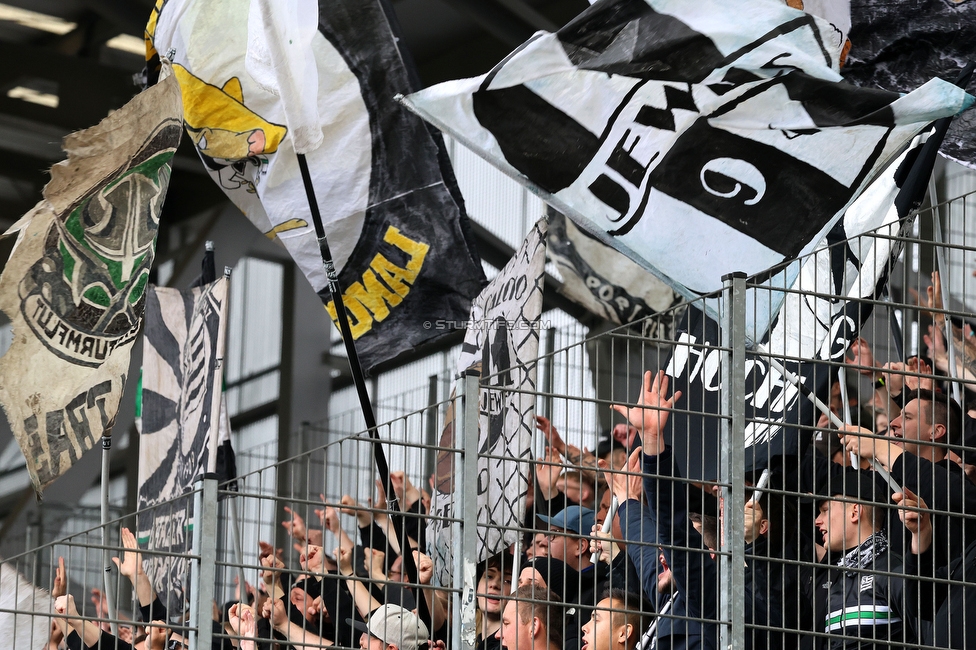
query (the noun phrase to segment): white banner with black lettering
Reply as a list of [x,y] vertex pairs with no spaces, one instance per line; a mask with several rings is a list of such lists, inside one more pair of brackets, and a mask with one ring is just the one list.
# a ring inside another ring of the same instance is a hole
[[[478,516],[479,562],[515,543],[524,515],[529,473],[532,469],[531,445],[535,427],[534,415],[540,316],[542,311],[547,223],[544,217],[536,223],[515,255],[474,301],[457,366],[458,375],[475,372],[482,378],[479,400]],[[454,511],[461,488],[454,479],[454,454],[440,452],[431,507],[435,516],[428,521],[427,538],[439,584],[450,585],[454,548],[450,525],[445,519],[460,515]],[[453,408],[449,410],[441,447],[455,447],[462,443],[453,439],[456,425]]]
[[[833,26],[821,19],[773,1],[600,0],[556,33],[540,32],[482,77],[443,83],[406,97],[406,105],[542,196],[580,226],[663,277],[690,298],[720,289],[722,275],[737,271],[753,276],[814,249],[855,198],[927,123],[967,108],[974,99],[948,82],[934,79],[908,95],[851,87],[837,72],[842,49]],[[758,341],[769,322],[756,322],[751,329]]]

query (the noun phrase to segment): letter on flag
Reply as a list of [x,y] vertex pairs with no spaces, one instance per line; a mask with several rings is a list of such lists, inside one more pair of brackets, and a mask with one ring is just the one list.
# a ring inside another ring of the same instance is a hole
[[14,341],[0,362],[0,396],[9,424],[25,455],[31,480],[37,493],[69,469],[103,435],[111,433],[125,383],[131,346],[140,332],[160,213],[169,182],[171,161],[182,135],[182,107],[177,80],[171,75],[155,87],[140,94],[95,127],[67,136],[63,145],[69,159],[54,166],[41,202],[6,232],[19,238],[0,279],[0,308],[13,323]]
[[438,162],[441,149],[424,122],[393,101],[394,94],[411,91],[407,73],[381,5],[375,0],[328,0],[281,3],[264,0],[159,0],[146,29],[151,62],[160,55],[171,57],[183,92],[187,131],[212,178],[255,225],[270,238],[279,239],[336,318],[295,152],[305,153],[362,366],[368,368],[448,332],[422,328],[424,320],[464,321],[471,302],[486,282],[471,240],[451,168]]
[[674,283],[688,297],[721,289],[721,276],[734,270],[754,275],[814,249],[855,197],[901,152],[915,134],[933,120],[969,107],[973,99],[951,84],[937,79],[908,95],[854,88],[843,82],[837,68],[842,49],[833,26],[809,14],[772,1],[601,0],[554,34],[540,32],[480,78],[446,82],[405,98],[406,105],[532,189],[583,228]]
[[[216,471],[220,439],[222,366],[228,279],[219,277],[215,282],[186,291],[150,286],[146,309],[141,405],[142,428],[139,443],[138,507],[140,511],[177,498],[192,489],[194,481],[204,473]],[[172,526],[172,516],[192,513],[192,504],[181,504],[170,511],[166,509],[139,518],[137,528],[139,542],[154,551],[185,552],[189,543],[184,526]],[[187,574],[185,559],[154,555],[148,562],[147,572],[157,594],[169,594],[172,611],[181,611],[183,604],[183,580]]]
[[[515,255],[474,301],[457,366],[459,376],[473,371],[481,377],[479,401],[479,477],[488,477],[483,481],[478,478],[478,508],[479,562],[515,543],[524,514],[532,439],[535,429],[534,416],[537,360],[544,277],[547,222],[542,219],[536,223]],[[449,586],[453,562],[454,544],[448,519],[461,515],[454,513],[454,499],[461,487],[454,479],[454,454],[442,451],[438,458],[431,508],[438,516],[429,520],[426,534],[439,583]],[[455,438],[456,415],[450,408],[440,446],[451,448],[461,445]]]

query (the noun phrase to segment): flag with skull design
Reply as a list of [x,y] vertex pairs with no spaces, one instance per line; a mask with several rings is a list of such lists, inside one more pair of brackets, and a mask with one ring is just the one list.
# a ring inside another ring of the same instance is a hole
[[169,183],[171,162],[182,135],[182,103],[177,79],[171,77],[142,93],[94,127],[67,136],[62,144],[69,158],[53,167],[41,201],[5,233],[18,238],[0,279],[0,308],[13,323],[14,341],[0,361],[0,396],[9,424],[25,455],[32,483],[37,493],[68,470],[102,436],[111,433],[125,384],[131,346],[140,332],[159,216]]

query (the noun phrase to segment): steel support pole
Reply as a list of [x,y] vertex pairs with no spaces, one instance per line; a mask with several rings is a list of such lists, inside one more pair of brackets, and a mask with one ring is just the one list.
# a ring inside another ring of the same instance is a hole
[[101,482],[101,500],[100,507],[102,558],[104,570],[103,575],[103,597],[107,603],[108,615],[111,620],[110,628],[113,635],[118,636],[117,614],[115,585],[112,578],[111,570],[114,564],[112,560],[113,553],[109,549],[110,545],[110,534],[108,523],[110,519],[109,501],[111,445],[112,440],[110,435],[103,435],[101,439],[102,447]]
[[719,649],[742,650],[744,646],[745,603],[742,597],[744,590],[744,519],[745,409],[746,291],[745,274],[736,273],[725,276],[721,305],[722,381],[722,415],[719,471],[722,489],[720,581],[720,602]]
[[212,604],[214,600],[217,552],[217,492],[218,480],[216,474],[209,473],[197,481],[194,497],[192,548],[193,559],[191,565],[190,604],[190,650],[207,650],[211,649],[212,633]]
[[459,650],[473,650],[477,644],[476,611],[476,568],[478,557],[478,492],[477,487],[478,465],[478,432],[480,388],[478,376],[465,374],[457,383],[455,408],[455,448],[461,445],[461,456],[455,464],[453,515],[462,521],[453,525],[454,554],[452,572],[455,595],[452,619],[457,622],[453,627],[452,648]]

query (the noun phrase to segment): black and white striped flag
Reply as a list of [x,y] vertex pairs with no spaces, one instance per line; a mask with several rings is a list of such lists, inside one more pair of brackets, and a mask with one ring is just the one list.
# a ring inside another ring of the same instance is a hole
[[913,136],[932,120],[960,112],[974,100],[957,87],[936,78],[908,95],[852,87],[842,81],[837,68],[842,46],[831,24],[778,2],[751,0],[747,2],[652,0],[600,0],[556,33],[538,33],[482,77],[443,83],[403,99],[411,108],[538,193],[582,227],[670,281],[689,298],[720,289],[722,276],[736,270],[753,276],[814,249],[853,200],[908,144]]

